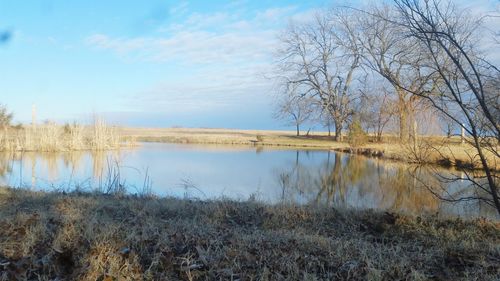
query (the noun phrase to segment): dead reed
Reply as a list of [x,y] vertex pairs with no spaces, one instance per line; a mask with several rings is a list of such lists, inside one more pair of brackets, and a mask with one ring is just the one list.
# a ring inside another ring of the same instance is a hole
[[63,151],[86,150],[104,150],[117,149],[124,145],[135,145],[131,138],[125,138],[121,136],[116,128],[108,125],[101,119],[96,119],[91,126],[87,126],[76,124],[67,124],[63,126],[52,123],[22,128],[10,128],[0,133],[0,151],[29,151],[52,152]]

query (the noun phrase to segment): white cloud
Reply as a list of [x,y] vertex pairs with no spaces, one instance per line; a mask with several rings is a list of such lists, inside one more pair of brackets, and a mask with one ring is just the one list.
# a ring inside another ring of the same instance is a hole
[[174,78],[166,77],[164,82],[152,86],[133,97],[130,103],[144,108],[174,112],[195,112],[214,111],[245,106],[257,106],[270,101],[265,96],[270,92],[273,82],[264,78],[264,74],[270,71],[274,52],[278,42],[277,35],[296,11],[297,7],[274,8],[254,13],[253,17],[244,17],[242,13],[233,13],[219,12],[206,14],[192,13],[183,21],[163,27],[156,35],[129,38],[121,37],[114,37],[104,34],[95,34],[86,38],[86,44],[94,48],[112,52],[125,60],[165,63],[179,65],[179,71]]
[[242,8],[250,1],[248,0],[233,0],[224,7],[227,9],[237,9]]
[[311,9],[303,11],[298,12],[292,15],[289,19],[291,21],[298,23],[305,23],[309,21],[315,17],[320,11],[321,13],[321,9],[317,8],[315,9]]
[[176,5],[172,6],[169,10],[169,14],[172,16],[179,16],[185,14],[188,10],[189,2],[187,1],[181,1]]
[[190,15],[183,25],[184,28],[192,30],[195,29],[213,28],[222,25],[231,20],[231,16],[225,12],[215,12],[217,13],[208,14],[194,13]]
[[134,96],[131,102],[138,106],[142,106],[149,109],[156,110],[166,110],[170,112],[189,112],[198,113],[208,111],[218,111],[245,106],[244,107],[268,102],[266,97],[273,81],[264,78],[261,74],[269,70],[267,64],[253,64],[243,67],[235,68],[231,66],[201,69],[197,74],[178,77],[172,79],[168,78],[164,82]]
[[128,59],[162,62],[174,61],[179,62],[197,64],[231,63],[240,63],[248,61],[269,59],[276,44],[276,36],[279,30],[283,25],[278,23],[286,23],[297,7],[293,6],[269,9],[256,13],[252,19],[244,19],[241,15],[219,12],[207,14],[193,13],[181,22],[162,27],[160,35],[148,37],[137,37],[131,38],[113,37],[103,34],[94,34],[86,38],[86,43],[91,46],[100,49],[108,50]]
[[272,22],[276,23],[277,22],[283,21],[284,18],[288,18],[297,8],[296,6],[286,6],[288,7],[271,8],[257,13],[255,20],[257,22],[262,22],[267,23]]
[[237,63],[244,61],[259,60],[268,58],[269,52],[275,45],[275,33],[272,31],[264,31],[248,34],[243,34],[235,32],[220,33],[210,32],[200,30],[196,31],[179,32],[167,38],[140,37],[128,39],[124,38],[113,38],[103,34],[97,34],[90,36],[86,39],[86,43],[96,48],[110,50],[116,52],[118,55],[140,60],[160,62],[179,61],[183,63],[196,64]]

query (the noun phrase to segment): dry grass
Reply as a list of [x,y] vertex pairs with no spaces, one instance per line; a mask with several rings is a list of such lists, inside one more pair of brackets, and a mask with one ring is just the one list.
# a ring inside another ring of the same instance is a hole
[[[393,159],[413,163],[418,163],[437,164],[445,166],[456,166],[464,168],[478,168],[482,167],[476,150],[471,144],[462,144],[446,138],[429,137],[427,138],[422,138],[417,145],[409,144],[374,143],[367,144],[363,146],[363,150],[382,151],[384,158]],[[499,164],[499,160],[494,154],[486,150],[484,152],[493,170],[500,170]]]
[[87,150],[103,150],[116,149],[124,145],[128,145],[132,144],[131,139],[120,136],[116,128],[108,126],[100,119],[98,119],[90,126],[84,126],[76,124],[62,126],[55,124],[38,125],[35,127],[28,127],[20,129],[16,129],[12,128],[0,133],[0,151],[30,151],[51,152],[64,151]]
[[116,197],[91,194],[68,194],[33,192],[3,188],[0,193],[0,280],[105,280],[430,280],[500,280],[500,223],[481,219],[470,221],[438,219],[434,217],[416,217],[362,211],[346,211],[310,206],[268,206],[253,202],[237,202],[221,201],[207,202],[135,197]]
[[[382,144],[372,141],[354,149],[346,142],[336,142],[324,132],[315,132],[307,136],[296,136],[294,131],[235,130],[227,129],[207,129],[173,128],[158,129],[146,128],[123,128],[119,130],[122,135],[131,137],[140,141],[203,144],[255,145],[259,146],[292,147],[314,149],[327,149],[371,155],[376,155],[384,158],[410,162],[418,162],[453,166],[476,167],[480,166],[473,146],[466,144],[461,144],[459,137],[450,138],[434,136],[420,136],[418,148],[413,148],[407,144],[401,144],[397,136],[389,135],[384,136]],[[493,154],[486,152],[493,167],[500,170],[497,166],[500,162]]]
[[142,128],[123,128],[119,131],[122,135],[135,138],[139,141],[161,142],[180,143],[209,144],[247,145],[285,146],[287,146],[328,149],[335,145],[326,134],[318,133],[309,137],[304,136],[296,137],[294,132],[288,131],[270,131],[248,130],[212,129],[169,128],[162,129]]

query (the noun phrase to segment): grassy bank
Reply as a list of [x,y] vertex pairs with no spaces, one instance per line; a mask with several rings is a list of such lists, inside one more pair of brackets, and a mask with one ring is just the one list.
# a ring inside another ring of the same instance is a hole
[[[467,144],[462,144],[459,137],[450,138],[433,136],[420,136],[418,145],[401,144],[396,136],[384,136],[382,143],[371,141],[354,149],[346,142],[336,142],[324,132],[314,132],[307,136],[296,136],[294,131],[235,130],[224,129],[167,128],[163,129],[141,128],[120,128],[120,134],[145,142],[157,142],[198,144],[246,145],[266,146],[275,147],[289,147],[313,149],[324,149],[375,156],[405,162],[435,164],[443,166],[455,166],[469,168],[480,167],[479,158],[475,157],[476,153],[475,148]],[[485,151],[493,168],[500,170],[498,158],[489,151]]]
[[436,280],[498,280],[500,276],[500,224],[483,220],[468,221],[454,220],[442,220],[432,217],[416,217],[361,211],[345,211],[307,206],[268,206],[253,202],[240,203],[227,201],[205,202],[181,200],[77,194],[64,194],[33,192],[1,188],[0,196],[0,280],[9,280],[154,280]]

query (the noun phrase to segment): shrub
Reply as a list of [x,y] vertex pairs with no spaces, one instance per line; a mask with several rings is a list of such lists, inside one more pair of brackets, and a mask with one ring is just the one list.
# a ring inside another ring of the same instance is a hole
[[358,147],[363,145],[367,143],[368,139],[367,133],[362,129],[361,122],[357,119],[355,119],[350,125],[349,127],[348,142],[351,147]]

